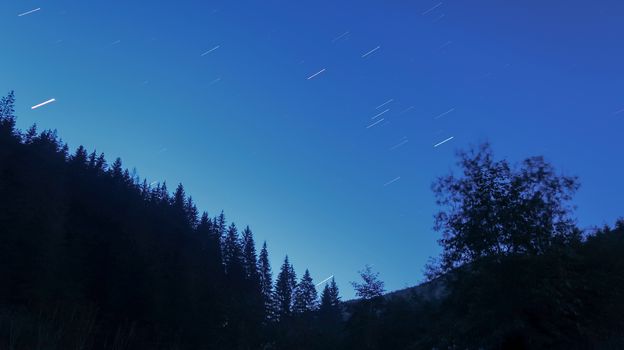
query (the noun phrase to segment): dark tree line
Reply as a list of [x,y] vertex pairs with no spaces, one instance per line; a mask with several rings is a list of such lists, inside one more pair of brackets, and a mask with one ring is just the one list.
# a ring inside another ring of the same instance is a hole
[[[15,128],[14,93],[0,99],[0,342],[11,341],[14,349],[36,348],[41,341],[58,344],[44,348],[127,349],[179,347],[193,349],[258,349],[264,347],[278,348],[281,337],[280,328],[301,318],[317,318],[318,303],[317,292],[308,271],[299,282],[287,257],[277,279],[273,281],[266,241],[258,256],[252,231],[248,226],[241,230],[233,223],[228,223],[223,213],[213,217],[199,211],[180,183],[172,194],[164,183],[151,186],[123,168],[120,158],[109,164],[102,153],[88,152],[82,145],[72,153],[53,131],[37,132],[35,125],[24,133]],[[332,295],[325,298],[325,312],[338,313],[338,290],[333,283]],[[19,333],[11,333],[20,319]]]
[[53,131],[38,132],[35,126],[24,132],[15,128],[14,97],[13,92],[0,100],[0,348],[17,349],[302,349],[617,349],[624,348],[624,221],[587,233],[577,228],[570,200],[579,186],[578,179],[560,174],[541,157],[529,158],[516,167],[505,160],[496,160],[488,144],[458,155],[461,174],[441,177],[432,185],[441,211],[435,215],[435,228],[440,234],[441,256],[427,267],[428,281],[418,287],[387,294],[378,275],[368,265],[360,273],[362,282],[352,282],[359,299],[343,302],[333,278],[318,292],[308,270],[298,279],[288,255],[278,270],[272,271],[266,241],[258,253],[252,230],[227,221],[223,212],[213,217],[199,211],[181,184],[171,193],[164,182],[153,187],[124,168],[119,158],[109,165],[103,154],[80,147],[72,153]]

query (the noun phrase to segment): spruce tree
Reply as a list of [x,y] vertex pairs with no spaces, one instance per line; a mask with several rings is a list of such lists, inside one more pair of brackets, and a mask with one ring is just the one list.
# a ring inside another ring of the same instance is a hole
[[319,308],[321,312],[330,312],[339,307],[340,305],[340,301],[339,290],[333,277],[331,282],[325,285],[321,297],[320,307]]
[[243,262],[242,250],[241,243],[239,239],[238,231],[235,223],[231,223],[227,230],[223,246],[223,258],[225,267],[225,271],[228,276],[232,278],[229,280],[236,279],[238,283],[238,278],[244,277]]
[[[88,161],[88,165],[89,169],[94,169],[95,167],[96,162],[97,158],[97,154],[95,150],[89,154]],[[147,181],[146,179],[143,181]]]
[[183,211],[186,198],[186,196],[184,188],[182,184],[183,183],[179,183],[174,194],[173,198],[171,199],[171,203],[172,205],[176,210]]
[[97,171],[102,173],[106,171],[108,165],[107,165],[104,153],[100,153],[100,154],[95,163],[95,168]]
[[196,206],[193,201],[191,196],[189,196],[186,200],[184,205],[184,209],[186,216],[188,222],[191,227],[194,228],[197,226],[198,222],[198,210]]
[[69,163],[73,165],[75,165],[79,167],[83,167],[86,165],[87,161],[87,151],[82,145],[77,148],[75,153],[74,155],[70,157]]
[[259,281],[258,264],[256,251],[255,244],[252,231],[250,229],[248,225],[242,232],[242,239],[243,261],[244,268],[246,277],[250,282],[259,287]]
[[[213,219],[213,230],[214,228],[216,234],[219,238],[221,252],[222,258],[224,255],[224,247],[226,232],[226,223],[225,216],[223,211],[221,211],[221,212],[218,216]],[[225,265],[225,260],[224,263]]]
[[273,307],[273,294],[272,296],[273,288],[272,273],[269,258],[266,241],[265,241],[260,252],[258,263],[258,269],[260,289],[263,298],[264,306],[265,318],[269,320],[273,319],[272,311]]
[[122,179],[123,175],[123,171],[122,162],[121,158],[118,157],[114,162],[110,170],[110,172],[113,178],[118,179]]
[[318,297],[316,289],[308,269],[306,269],[304,274],[299,282],[296,287],[294,295],[293,310],[296,313],[303,313],[315,310],[318,304]]
[[[150,192],[150,187],[146,179],[144,179],[139,190],[141,195],[141,199],[146,200],[150,199],[149,198]],[[93,170],[95,163],[95,158],[93,158],[93,163],[90,155],[89,164],[89,168]],[[94,153],[91,154],[94,155]]]
[[320,336],[323,340],[323,348],[332,349],[338,348],[338,344],[340,344],[344,326],[342,309],[340,301],[339,291],[334,279],[332,278],[331,282],[325,285],[321,297],[321,301],[318,314]]
[[223,264],[220,243],[220,239],[214,227],[212,222],[209,218],[208,214],[205,211],[202,215],[196,228],[197,235],[202,243],[202,250],[206,251],[206,256],[208,260],[206,263],[209,273],[219,282],[223,272]]
[[286,256],[276,280],[274,293],[275,309],[275,315],[278,321],[282,321],[288,318],[292,315],[293,307],[293,296],[296,285],[296,275],[293,267],[289,262],[288,256]]

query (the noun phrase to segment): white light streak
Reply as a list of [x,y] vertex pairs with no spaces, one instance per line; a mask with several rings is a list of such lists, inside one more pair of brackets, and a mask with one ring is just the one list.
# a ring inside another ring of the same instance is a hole
[[378,109],[379,109],[384,106],[394,101],[394,99],[389,99],[389,100],[380,105],[375,108]]
[[378,120],[374,123],[366,127],[366,129],[368,129],[378,124],[384,120],[384,118],[382,118]]
[[449,137],[449,138],[442,141],[437,144],[436,143],[433,147],[435,148],[453,139],[455,137],[451,136],[453,137]]
[[390,148],[390,150],[394,150],[402,146],[407,143],[408,143],[408,140],[406,139],[404,140]]
[[42,9],[41,8],[37,8],[20,14],[18,14],[18,17],[24,16],[38,11]]
[[220,49],[220,45],[218,45],[213,48],[201,54],[201,58],[202,57],[218,49],[219,47]]
[[397,177],[394,179],[388,182],[383,185],[385,187],[399,180],[402,177],[398,176],[400,177]]
[[426,15],[431,12],[437,8],[442,5],[442,2],[439,3],[431,8],[422,13],[423,16]]
[[377,46],[377,47],[366,53],[361,56],[363,58],[365,58],[375,52],[380,49],[380,46]]
[[324,68],[322,69],[318,72],[308,77],[307,80],[310,80],[322,73],[326,71],[326,69]]
[[56,101],[53,97],[52,99],[46,101],[31,107],[32,111],[33,110],[43,106]]
[[391,110],[389,109],[387,109],[383,111],[372,117],[371,116],[371,120],[373,120],[382,115],[388,112],[389,111]]
[[455,107],[454,107],[449,110],[443,113],[442,113],[434,118],[434,119],[438,119],[441,118],[446,115],[454,111],[455,109]]
[[331,275],[331,276],[320,282],[321,283],[316,284],[316,287],[318,287],[324,283],[328,281],[334,277],[334,275]]

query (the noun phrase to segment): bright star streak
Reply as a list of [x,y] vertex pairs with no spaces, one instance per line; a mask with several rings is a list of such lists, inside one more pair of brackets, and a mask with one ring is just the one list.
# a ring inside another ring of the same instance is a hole
[[42,9],[41,8],[37,8],[20,14],[18,14],[18,17],[24,16],[38,11]]
[[370,51],[366,53],[361,56],[363,58],[365,58],[375,52],[380,49],[380,46],[377,46],[377,47]]
[[425,15],[429,13],[437,8],[442,5],[442,2],[439,3],[431,8],[422,13],[422,15]]
[[380,105],[375,108],[378,109],[379,109],[384,106],[394,101],[394,99],[389,99],[389,100]]
[[389,109],[387,109],[383,111],[372,117],[371,120],[373,120],[382,115],[388,112],[389,111],[391,110]]
[[380,119],[374,123],[366,127],[368,129],[376,125],[384,120],[384,118],[382,118]]
[[218,45],[213,48],[201,54],[201,58],[202,57],[218,49],[219,47],[220,49],[220,45]]
[[33,110],[35,109],[43,106],[56,101],[53,97],[52,99],[46,101],[31,107],[32,111]]
[[455,109],[456,108],[451,108],[451,109],[443,113],[442,113],[434,118],[434,119],[438,119],[454,111]]
[[400,179],[400,175],[399,177],[397,177],[394,179],[388,182],[383,185],[385,187],[399,180]]
[[331,276],[320,282],[321,283],[316,284],[316,288],[317,287],[328,281],[335,276],[333,275],[331,275]]
[[324,68],[322,69],[318,72],[308,77],[307,80],[310,80],[322,73],[326,71],[326,69]]
[[408,140],[404,140],[390,148],[390,150],[394,150],[402,146],[407,143],[408,143]]
[[439,143],[434,145],[433,147],[435,148],[453,139],[455,137],[451,137],[447,139],[442,141]]

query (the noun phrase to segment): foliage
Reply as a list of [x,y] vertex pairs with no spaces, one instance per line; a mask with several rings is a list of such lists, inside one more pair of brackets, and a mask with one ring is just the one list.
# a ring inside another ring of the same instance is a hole
[[369,265],[366,265],[364,270],[358,271],[363,281],[362,283],[352,282],[352,286],[354,287],[357,296],[363,299],[368,300],[381,296],[384,292],[384,282],[379,279],[379,273],[375,273]]
[[462,265],[485,257],[520,254],[525,255],[536,255],[580,240],[580,232],[576,227],[571,216],[572,207],[569,202],[579,186],[576,178],[557,174],[554,168],[541,157],[527,158],[516,170],[505,160],[494,160],[490,146],[485,144],[468,152],[460,152],[458,165],[462,168],[463,176],[458,178],[452,174],[438,179],[432,186],[441,210],[435,217],[435,229],[443,234],[439,242],[444,249],[438,266],[433,266],[432,277],[438,276]]

